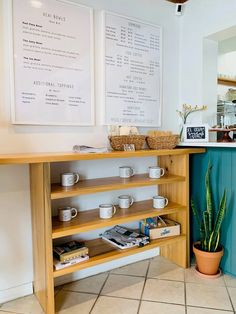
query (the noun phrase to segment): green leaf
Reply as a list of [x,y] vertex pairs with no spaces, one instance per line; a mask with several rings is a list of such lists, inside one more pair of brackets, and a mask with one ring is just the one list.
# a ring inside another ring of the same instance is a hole
[[224,190],[224,192],[220,202],[220,206],[218,211],[214,227],[211,238],[210,239],[209,245],[210,251],[216,251],[218,246],[219,241],[218,238],[220,231],[221,226],[225,215],[226,207],[226,190]]
[[208,223],[209,231],[210,235],[212,233],[213,217],[213,213],[212,198],[212,194],[210,182],[210,175],[212,167],[209,161],[205,179],[206,193],[206,205],[207,209],[206,209],[208,213]]
[[201,225],[201,219],[198,211],[192,198],[191,201],[191,207],[193,211],[194,216],[195,216],[197,221],[200,227]]

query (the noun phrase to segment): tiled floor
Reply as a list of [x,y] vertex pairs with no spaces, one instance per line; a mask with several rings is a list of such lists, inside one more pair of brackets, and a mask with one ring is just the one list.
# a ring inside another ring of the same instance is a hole
[[[223,314],[236,313],[236,279],[226,275],[216,279],[209,280],[203,279],[197,276],[193,267],[189,269],[185,270],[166,260],[160,257],[133,264],[105,273],[78,281],[64,286],[57,289],[56,298],[56,312],[62,314],[144,314]],[[1,305],[0,306],[0,314],[12,313],[33,314],[44,314],[34,296],[29,296]]]

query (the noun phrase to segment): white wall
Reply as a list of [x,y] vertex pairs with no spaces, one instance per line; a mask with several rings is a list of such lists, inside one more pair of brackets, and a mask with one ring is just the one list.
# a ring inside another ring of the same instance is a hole
[[[31,231],[29,181],[28,166],[0,166],[1,173],[0,178],[0,240],[1,244],[0,261],[0,303],[31,292],[31,283],[33,279],[32,265]],[[178,105],[179,93],[178,79],[180,74],[178,65],[179,57],[179,18],[174,15],[175,8],[172,4],[162,0],[82,0],[77,2],[95,8],[95,76],[97,123],[99,123],[100,109],[101,111],[99,84],[100,79],[99,64],[100,51],[99,28],[99,14],[101,9],[108,10],[158,24],[163,26],[163,128],[177,130],[178,126],[175,111]],[[9,51],[7,46],[9,35],[7,28],[7,8],[10,0],[0,0],[0,153],[22,152],[59,151],[71,150],[73,145],[82,143],[104,145],[108,142],[106,128],[101,126],[91,127],[69,127],[11,126],[10,121]],[[93,272],[103,271],[115,265],[110,263],[109,265],[97,267]],[[133,261],[133,257],[121,261],[116,261],[116,266]],[[142,193],[144,199],[155,191],[149,190]],[[136,256],[136,260],[148,257],[147,253],[140,256]],[[82,272],[83,276],[91,274],[90,270]],[[94,174],[96,177],[96,167],[93,167]],[[147,160],[145,164],[152,162]]]
[[[224,1],[220,0],[190,0],[186,6],[185,13],[181,20],[180,63],[181,61],[180,82],[180,103],[201,104],[208,104],[209,110],[203,114],[203,119],[207,122],[211,122],[216,111],[217,91],[216,70],[217,72],[217,44],[211,40],[225,39],[226,36],[232,37],[234,32],[236,23],[235,19],[236,5],[236,0],[230,0]],[[220,34],[221,31],[231,27],[232,34],[228,31]],[[208,46],[211,51],[209,56]],[[220,35],[224,37],[220,39]],[[207,40],[203,38],[209,37]],[[211,34],[217,34],[214,36]]]

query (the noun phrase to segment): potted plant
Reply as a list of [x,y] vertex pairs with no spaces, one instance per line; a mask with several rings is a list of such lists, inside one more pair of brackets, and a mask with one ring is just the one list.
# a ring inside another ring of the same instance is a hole
[[210,180],[210,175],[212,168],[211,164],[209,162],[205,178],[206,198],[206,210],[199,213],[197,209],[193,200],[191,200],[191,206],[195,217],[199,226],[200,236],[200,241],[193,244],[193,251],[196,257],[197,271],[205,275],[216,276],[220,273],[219,268],[220,261],[223,255],[223,248],[220,242],[220,232],[222,223],[225,215],[226,207],[226,191],[224,190],[219,206],[218,211],[214,214],[212,199],[212,192]]

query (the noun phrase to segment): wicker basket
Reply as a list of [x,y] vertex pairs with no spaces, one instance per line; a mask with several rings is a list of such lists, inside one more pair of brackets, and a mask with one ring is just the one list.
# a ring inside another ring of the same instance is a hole
[[145,143],[146,137],[145,135],[121,135],[119,136],[109,136],[110,143],[111,147],[115,150],[122,151],[124,150],[124,144],[134,144],[135,148],[135,150],[142,150]]
[[167,136],[161,136],[157,137],[149,136],[147,138],[147,143],[149,148],[158,150],[159,149],[171,149],[175,148],[179,141],[179,135],[169,135]]

